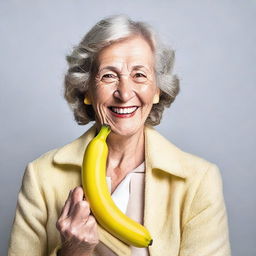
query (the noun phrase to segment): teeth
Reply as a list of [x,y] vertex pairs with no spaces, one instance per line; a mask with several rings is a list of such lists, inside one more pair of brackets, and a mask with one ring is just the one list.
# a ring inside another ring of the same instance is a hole
[[122,114],[129,114],[133,112],[137,109],[137,107],[125,108],[121,108],[113,107],[111,108],[115,113]]

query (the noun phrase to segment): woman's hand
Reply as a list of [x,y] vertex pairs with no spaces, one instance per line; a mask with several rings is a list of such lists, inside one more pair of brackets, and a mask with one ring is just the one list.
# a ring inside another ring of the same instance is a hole
[[62,243],[62,247],[58,255],[65,256],[87,256],[91,255],[95,247],[99,241],[96,219],[90,214],[90,210],[89,203],[83,199],[83,191],[82,187],[76,187],[75,189],[71,190],[63,208],[60,216],[56,224],[56,226],[59,231],[61,235]]

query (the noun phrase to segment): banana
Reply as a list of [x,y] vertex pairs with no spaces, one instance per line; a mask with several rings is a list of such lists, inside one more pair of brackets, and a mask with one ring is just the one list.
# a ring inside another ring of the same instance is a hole
[[147,247],[152,244],[153,241],[149,232],[144,226],[131,219],[122,212],[115,204],[111,197],[106,180],[106,165],[108,153],[108,147],[106,141],[106,139],[111,130],[110,125],[102,125],[101,129],[97,136],[89,143],[85,151],[82,166],[82,183],[85,194],[93,214],[99,224],[112,235],[118,238],[125,243],[137,247]]

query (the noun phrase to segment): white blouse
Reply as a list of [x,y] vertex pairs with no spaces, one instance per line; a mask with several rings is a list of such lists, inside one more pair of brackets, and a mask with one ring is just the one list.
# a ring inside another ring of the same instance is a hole
[[[144,194],[145,180],[144,182],[145,174],[145,168],[144,162],[136,168],[125,177],[118,185],[111,195],[113,200],[120,210],[132,219],[142,224],[143,224],[144,202]],[[96,247],[94,251],[96,256],[118,256],[111,249],[107,247],[104,243],[100,242]],[[149,256],[148,248],[138,248],[130,245],[131,251],[131,256]],[[111,192],[111,177],[106,177],[109,189]]]

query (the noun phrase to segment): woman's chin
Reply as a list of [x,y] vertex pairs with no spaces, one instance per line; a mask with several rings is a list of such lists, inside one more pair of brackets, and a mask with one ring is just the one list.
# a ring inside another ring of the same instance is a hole
[[112,132],[117,135],[126,137],[131,136],[139,132],[140,132],[143,127],[141,126],[121,126],[123,125],[119,126],[113,125],[112,127],[111,125]]
[[135,134],[140,132],[144,127],[144,123],[140,121],[136,120],[124,120],[124,119],[116,121],[117,120],[113,120],[107,116],[106,118],[106,122],[101,122],[98,120],[96,121],[98,129],[100,126],[101,128],[102,123],[106,123],[106,124],[110,125],[111,129],[111,133],[112,133],[119,136],[131,136]]

